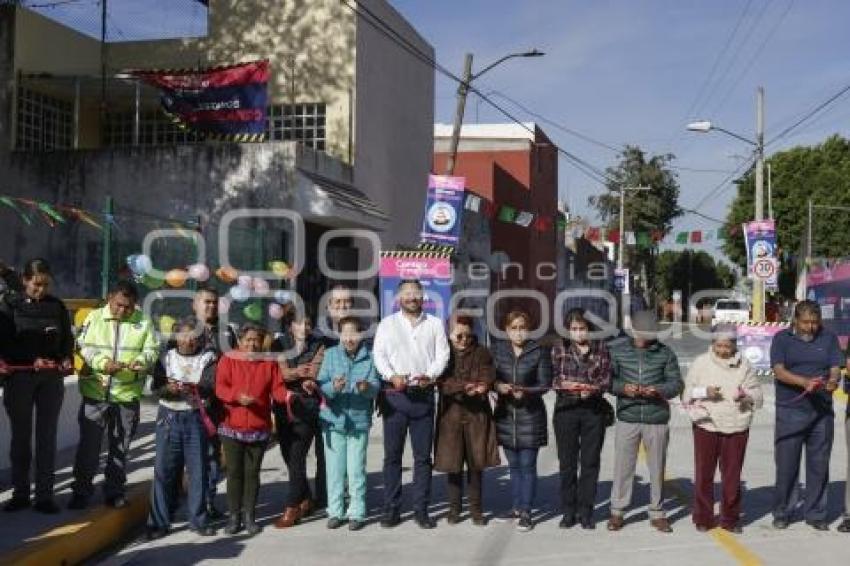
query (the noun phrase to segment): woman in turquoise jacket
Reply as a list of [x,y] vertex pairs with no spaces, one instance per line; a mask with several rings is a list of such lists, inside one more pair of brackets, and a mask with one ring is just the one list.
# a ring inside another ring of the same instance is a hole
[[[320,412],[326,457],[329,529],[337,529],[348,520],[350,530],[355,531],[365,527],[366,507],[366,458],[369,430],[371,426],[372,403],[380,389],[380,381],[374,365],[371,353],[363,343],[359,320],[355,318],[344,318],[339,322],[340,344],[326,351],[317,379],[324,397],[324,402]],[[344,507],[344,489],[346,474],[348,478],[348,489],[350,501],[347,513]]]

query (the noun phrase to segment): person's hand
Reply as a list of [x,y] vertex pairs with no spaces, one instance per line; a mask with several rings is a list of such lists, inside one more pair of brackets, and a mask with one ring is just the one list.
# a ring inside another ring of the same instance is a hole
[[51,360],[43,358],[36,358],[33,363],[33,369],[37,371],[54,368],[56,363]]
[[369,390],[369,383],[365,380],[361,380],[356,383],[356,387],[358,392],[361,394],[366,394]]
[[432,384],[432,380],[428,376],[424,375],[418,375],[413,377],[413,383],[417,386],[422,388],[430,386]]
[[305,364],[297,367],[295,373],[297,377],[303,379],[307,379],[312,376],[313,366],[312,364]]
[[173,395],[178,395],[181,391],[182,387],[181,383],[173,380],[169,380],[166,386],[167,392]]
[[4,360],[0,360],[0,375],[5,375],[9,373],[9,367],[6,361]]
[[639,389],[638,385],[629,383],[624,386],[623,392],[625,396],[634,398],[638,395]]
[[476,394],[481,395],[482,395],[486,394],[489,388],[488,384],[486,383],[481,382],[476,385],[475,390]]
[[338,393],[343,391],[346,384],[346,376],[338,376],[333,379],[332,385],[333,383],[333,390]]
[[317,390],[317,383],[313,380],[309,379],[302,382],[302,387],[305,392],[310,395],[314,394]]
[[503,395],[507,395],[511,393],[512,389],[512,385],[508,383],[502,383],[500,382],[495,385],[497,392]]
[[247,394],[241,393],[238,398],[239,404],[243,406],[250,406],[255,402],[255,398]]
[[145,370],[145,364],[139,361],[134,361],[126,368],[130,370],[130,371],[137,372],[141,372]]
[[108,375],[113,375],[119,371],[124,367],[123,364],[120,364],[112,360],[108,360],[105,365],[103,372]]
[[825,385],[825,390],[830,394],[834,392],[838,387],[838,380],[828,379]]
[[69,358],[65,358],[61,363],[59,367],[61,371],[66,372],[72,372],[74,368],[74,364],[73,359]]
[[808,379],[804,387],[805,393],[810,394],[822,388],[823,386],[823,382],[821,378]]
[[639,388],[639,395],[650,398],[659,397],[661,396],[659,390],[654,386],[644,386]]
[[395,375],[390,378],[390,381],[396,391],[401,391],[405,389],[407,385],[407,380],[406,376],[400,375]]
[[520,400],[524,398],[525,394],[524,390],[520,388],[512,388],[512,394],[513,396],[516,400]]
[[708,386],[706,392],[707,398],[712,401],[719,401],[723,399],[723,395],[719,386]]

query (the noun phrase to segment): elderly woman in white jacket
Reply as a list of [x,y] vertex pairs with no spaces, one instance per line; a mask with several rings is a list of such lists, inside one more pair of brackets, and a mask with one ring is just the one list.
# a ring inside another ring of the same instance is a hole
[[754,410],[762,407],[763,399],[761,387],[752,367],[737,351],[735,327],[714,328],[710,350],[695,359],[686,377],[683,401],[693,422],[695,466],[693,520],[698,530],[703,532],[715,527],[713,481],[719,463],[722,487],[720,527],[731,532],[742,532],[739,523],[741,496],[740,478]]

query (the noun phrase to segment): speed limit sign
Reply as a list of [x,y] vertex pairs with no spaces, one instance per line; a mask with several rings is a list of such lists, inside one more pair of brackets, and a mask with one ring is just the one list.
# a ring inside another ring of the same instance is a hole
[[753,264],[753,275],[760,280],[768,280],[774,277],[777,271],[777,263],[775,258],[759,258]]

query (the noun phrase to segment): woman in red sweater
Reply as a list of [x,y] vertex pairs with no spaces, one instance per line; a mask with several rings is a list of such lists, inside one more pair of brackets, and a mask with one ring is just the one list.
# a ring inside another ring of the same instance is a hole
[[227,494],[230,517],[225,532],[232,535],[242,530],[243,525],[249,535],[256,535],[261,530],[255,520],[255,508],[259,486],[259,477],[263,455],[272,430],[271,419],[272,399],[281,404],[286,404],[288,394],[278,364],[274,361],[264,359],[257,355],[261,350],[265,335],[265,330],[253,324],[246,324],[240,329],[238,344],[240,349],[221,358],[216,369],[216,395],[225,406],[225,417],[218,429],[227,463]]

